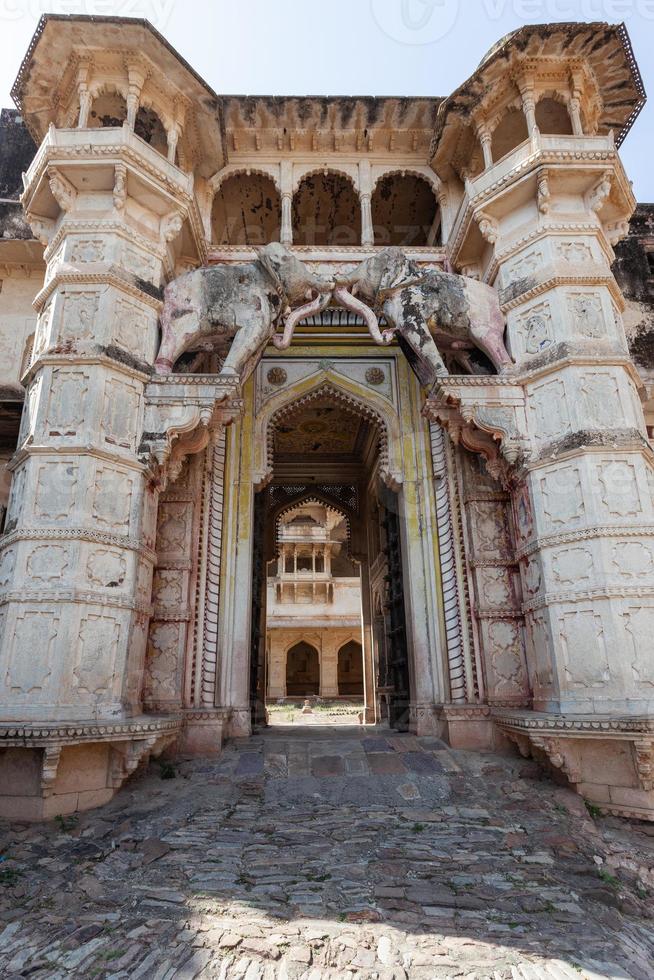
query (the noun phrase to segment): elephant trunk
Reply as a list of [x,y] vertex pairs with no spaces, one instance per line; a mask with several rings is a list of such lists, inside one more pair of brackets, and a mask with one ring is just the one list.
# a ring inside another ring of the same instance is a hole
[[274,346],[280,350],[285,350],[290,346],[295,328],[298,322],[308,316],[320,313],[328,304],[331,298],[331,291],[325,294],[319,293],[307,303],[291,312],[285,320],[283,335],[275,334],[271,338]]
[[376,315],[368,306],[355,297],[343,286],[337,286],[334,291],[334,296],[341,305],[347,309],[361,316],[364,320],[374,341],[380,345],[386,345],[391,342],[392,336],[388,336],[388,332],[382,334],[379,328],[379,323]]

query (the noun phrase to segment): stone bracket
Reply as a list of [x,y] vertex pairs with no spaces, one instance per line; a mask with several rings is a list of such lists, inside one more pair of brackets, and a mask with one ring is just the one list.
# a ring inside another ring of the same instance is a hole
[[525,757],[532,755],[534,749],[544,752],[552,765],[561,770],[573,784],[588,781],[588,776],[584,777],[583,744],[589,740],[603,740],[629,743],[631,747],[634,770],[639,789],[646,792],[654,791],[654,717],[629,717],[569,716],[516,712],[510,714],[492,711],[493,721],[507,737],[516,744],[521,754]]
[[243,406],[238,379],[224,378],[217,375],[163,375],[152,379],[145,389],[145,410],[143,432],[139,453],[142,461],[150,465],[154,462],[158,477],[163,484],[179,475],[184,458],[190,453],[201,451],[208,443],[212,428],[228,425],[240,416]]
[[423,415],[446,429],[454,442],[474,452],[481,452],[486,458],[489,472],[503,483],[507,482],[508,468],[525,462],[530,456],[524,389],[520,381],[491,376],[445,376],[438,379],[423,406]]
[[154,734],[144,738],[118,742],[112,745],[109,781],[113,788],[119,788],[126,779],[134,773],[142,761],[151,755],[158,756],[173,741],[177,738],[177,733],[158,735]]

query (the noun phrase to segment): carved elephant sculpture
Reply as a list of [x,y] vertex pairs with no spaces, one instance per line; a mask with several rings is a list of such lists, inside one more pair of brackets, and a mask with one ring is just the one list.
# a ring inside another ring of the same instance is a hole
[[[164,305],[160,320],[162,339],[154,370],[161,374],[170,373],[179,355],[201,343],[210,342],[220,349],[231,343],[220,373],[244,382],[253,370],[267,344],[271,341],[281,350],[289,346],[295,325],[300,319],[323,310],[331,298],[333,283],[316,276],[281,244],[271,243],[257,250],[257,261],[245,264],[202,267],[185,274],[168,284],[164,293]],[[276,335],[276,327],[284,324],[284,334]]]
[[[504,345],[504,322],[496,292],[489,286],[464,276],[437,271],[424,271],[408,259],[400,248],[391,247],[362,262],[351,275],[335,283],[334,296],[339,303],[363,317],[374,340],[380,344],[387,344],[396,336],[422,383],[431,384],[440,375],[448,373],[436,343],[454,350],[476,346],[488,356],[498,371],[507,368],[512,361]],[[382,312],[389,326],[388,330],[380,331],[378,317]]]

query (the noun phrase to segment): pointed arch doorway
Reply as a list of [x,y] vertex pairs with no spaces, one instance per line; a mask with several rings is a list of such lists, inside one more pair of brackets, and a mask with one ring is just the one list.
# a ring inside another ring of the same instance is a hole
[[[362,699],[365,723],[389,723],[399,730],[408,730],[410,718],[410,683],[397,496],[381,480],[380,469],[388,454],[388,434],[380,417],[327,384],[287,404],[270,418],[268,433],[272,477],[266,488],[255,495],[250,672],[251,723],[256,726],[266,722],[266,701],[301,696],[301,683],[289,690],[287,671],[282,676],[273,638],[273,613],[295,611],[304,601],[311,614],[307,634],[296,639],[317,649],[319,661],[319,694],[325,698]],[[349,692],[339,690],[339,660],[341,648],[348,647],[351,676],[360,678],[359,686],[351,680]],[[357,593],[357,609],[349,602],[340,605],[336,617],[327,615],[335,597],[348,591]],[[375,590],[382,593],[382,630],[372,628]],[[353,661],[356,644],[361,651],[360,671]],[[301,536],[290,520],[306,522]]]

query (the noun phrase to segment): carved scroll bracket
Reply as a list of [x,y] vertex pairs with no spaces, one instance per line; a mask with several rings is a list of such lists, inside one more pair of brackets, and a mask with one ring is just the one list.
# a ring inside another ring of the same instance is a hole
[[176,479],[187,455],[201,451],[208,444],[212,431],[229,424],[241,415],[243,407],[238,380],[207,375],[168,375],[154,378],[146,387],[144,427],[139,452],[141,459],[151,467],[157,480],[163,489],[168,481]]
[[461,443],[465,448],[484,455],[489,473],[506,486],[511,482],[511,472],[527,460],[530,454],[524,390],[520,383],[505,381],[501,378],[473,376],[469,377],[448,376],[439,378],[423,406],[423,416],[442,425],[456,444]]

